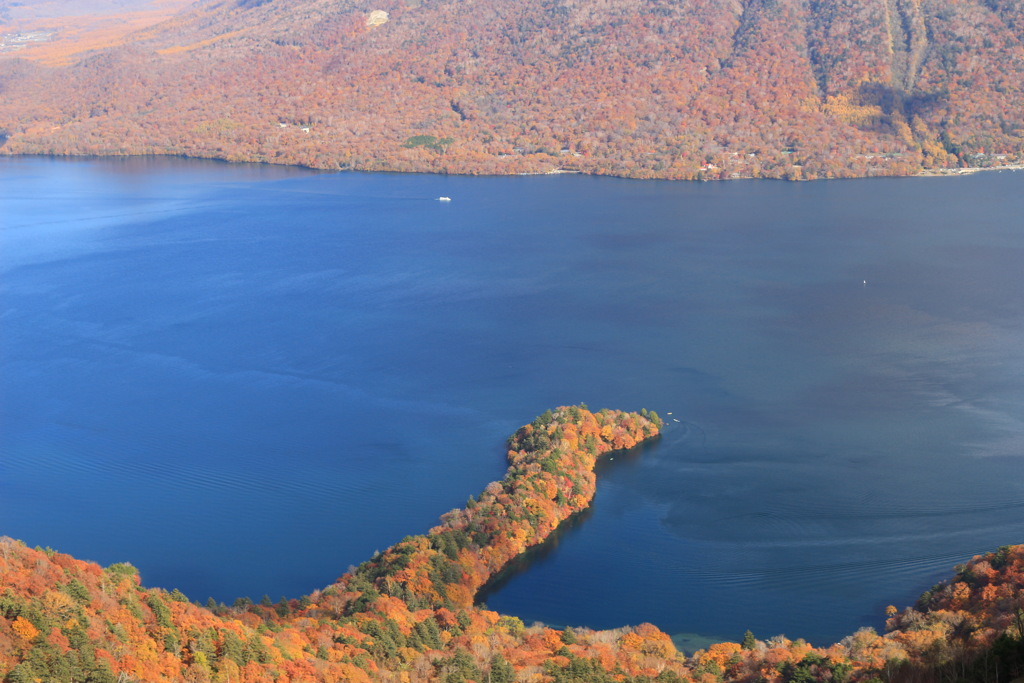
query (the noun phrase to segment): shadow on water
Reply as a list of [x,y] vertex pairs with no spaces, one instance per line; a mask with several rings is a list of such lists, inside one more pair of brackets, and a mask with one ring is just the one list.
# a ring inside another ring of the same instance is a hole
[[[594,471],[599,480],[604,476],[612,471],[637,465],[643,455],[655,449],[663,440],[663,434],[660,434],[630,449],[615,451],[600,458],[595,464]],[[588,509],[593,509],[595,503],[592,503]]]
[[565,520],[541,543],[528,549],[514,558],[477,592],[476,604],[485,603],[489,597],[499,592],[514,578],[526,572],[535,565],[543,563],[556,551],[562,539],[576,531],[593,514],[592,506],[571,516]]
[[[563,521],[543,542],[530,548],[514,558],[477,592],[475,604],[485,603],[489,597],[498,593],[516,577],[528,571],[533,567],[550,559],[562,541],[574,533],[593,515],[597,499],[596,493],[591,505]],[[598,459],[594,468],[595,475],[599,478],[615,469],[635,465],[645,452],[655,447],[661,439],[660,435],[631,449],[614,451]]]

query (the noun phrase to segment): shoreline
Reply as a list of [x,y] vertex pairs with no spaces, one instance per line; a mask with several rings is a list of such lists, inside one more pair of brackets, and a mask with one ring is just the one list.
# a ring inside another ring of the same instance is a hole
[[603,457],[640,446],[657,438],[664,423],[655,412],[632,413],[612,410],[591,411],[585,406],[564,406],[550,410],[515,432],[508,440],[506,476],[492,483],[463,507],[448,512],[425,534],[409,536],[339,578],[333,587],[348,592],[373,590],[381,595],[400,599],[412,611],[425,608],[470,609],[479,606],[479,595],[489,593],[507,568],[514,572],[516,561],[528,561],[528,555],[558,534],[560,527],[589,510],[596,492],[596,464]]
[[829,177],[805,177],[735,175],[728,177],[706,177],[680,178],[598,172],[577,169],[551,168],[544,170],[497,173],[478,172],[471,169],[455,170],[441,170],[431,169],[421,170],[360,168],[350,167],[333,169],[299,163],[277,162],[260,159],[228,159],[221,156],[172,153],[112,154],[56,154],[41,152],[6,152],[0,143],[0,159],[98,160],[178,159],[192,161],[205,161],[224,164],[303,169],[318,173],[386,173],[408,175],[444,175],[474,177],[508,177],[578,175],[615,178],[627,180],[705,183],[738,180],[757,180],[799,182],[892,178],[956,176],[972,175],[983,172],[1024,170],[1024,162],[1014,162],[996,166],[977,166],[950,168],[922,169],[914,172],[898,174],[871,174]]
[[1015,172],[1019,170],[1024,170],[1024,163],[1012,163],[998,166],[972,167],[967,167],[944,169],[924,169],[915,174],[915,177],[932,177],[973,175],[979,173],[996,171],[1001,172],[1005,170]]
[[495,681],[694,683],[833,681],[860,683],[945,680],[949,660],[934,657],[954,652],[961,671],[1021,670],[1024,641],[1019,593],[1024,571],[1024,545],[1005,546],[954,567],[955,575],[925,591],[913,609],[888,606],[885,635],[865,627],[830,646],[819,647],[780,635],[761,640],[748,629],[741,642],[721,641],[706,634],[681,632],[671,635],[648,623],[603,630],[580,627],[527,626],[517,616],[500,614],[475,603],[473,589],[543,543],[567,520],[593,503],[596,463],[606,455],[640,446],[659,436],[662,421],[654,412],[591,411],[584,404],[549,410],[509,437],[507,475],[444,516],[428,533],[408,537],[345,574],[330,586],[297,600],[239,599],[234,606],[192,603],[179,591],[144,587],[137,569],[126,562],[106,567],[0,536],[0,573],[7,587],[0,616],[6,639],[0,645],[0,675],[6,680],[114,680],[277,681],[380,683]]

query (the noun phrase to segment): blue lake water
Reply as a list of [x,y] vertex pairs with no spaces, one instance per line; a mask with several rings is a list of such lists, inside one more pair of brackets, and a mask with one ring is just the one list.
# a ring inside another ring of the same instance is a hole
[[649,621],[670,632],[737,638],[749,627],[761,638],[780,633],[825,645],[863,625],[880,626],[886,604],[905,605],[970,555],[1024,539],[1024,173],[807,183],[749,182],[694,184],[567,176],[494,178],[313,173],[304,170],[159,159],[101,160],[4,159],[0,161],[0,533],[104,563],[131,561],[149,585],[180,588],[194,600],[300,596],[407,534],[422,532],[504,472],[504,438],[546,408],[568,403],[659,412],[669,421],[659,444],[603,465],[593,512],[486,601],[493,609],[546,623],[610,627]]

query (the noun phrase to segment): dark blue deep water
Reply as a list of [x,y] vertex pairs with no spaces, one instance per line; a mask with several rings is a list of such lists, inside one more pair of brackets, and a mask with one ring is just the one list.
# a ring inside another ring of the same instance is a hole
[[662,441],[642,453],[606,463],[592,513],[487,600],[491,608],[548,623],[608,627],[650,621],[669,631],[739,639],[745,629],[828,643],[863,625],[880,626],[886,604],[902,606],[973,554],[1024,538],[1024,173],[835,182],[690,184],[570,176],[493,178],[341,174],[172,160],[0,160],[0,533],[104,563],[131,561],[149,585],[178,587],[195,600],[300,596],[407,534],[422,532],[505,471],[503,440],[519,425],[560,403],[658,411],[669,421]]

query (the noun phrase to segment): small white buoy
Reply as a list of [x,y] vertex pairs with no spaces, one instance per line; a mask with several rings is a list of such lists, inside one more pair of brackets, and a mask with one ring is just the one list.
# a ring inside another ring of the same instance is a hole
[[866,280],[863,280],[863,286],[866,286]]

